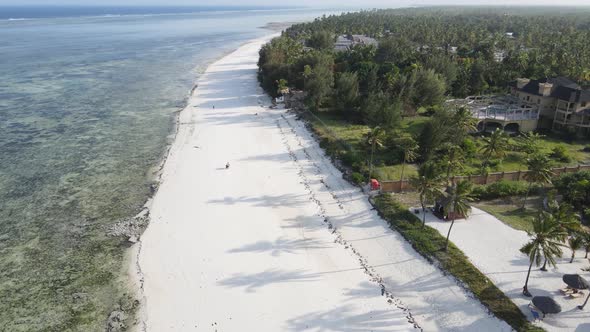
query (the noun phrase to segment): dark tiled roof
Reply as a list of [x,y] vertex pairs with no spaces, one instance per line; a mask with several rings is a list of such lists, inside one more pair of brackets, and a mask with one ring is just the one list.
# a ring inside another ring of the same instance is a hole
[[570,88],[575,89],[580,89],[581,87],[574,81],[566,77],[557,77],[553,78],[547,79],[545,81],[553,84],[556,86],[561,86]]
[[[540,96],[539,91],[539,84],[544,83],[549,83],[553,84],[553,88],[551,94],[552,97],[571,102],[586,102],[590,101],[590,91],[584,90],[574,81],[566,77],[556,77],[554,78],[548,78],[536,80],[531,80],[522,88],[517,90],[527,93]],[[512,82],[511,86],[516,87],[516,82]]]

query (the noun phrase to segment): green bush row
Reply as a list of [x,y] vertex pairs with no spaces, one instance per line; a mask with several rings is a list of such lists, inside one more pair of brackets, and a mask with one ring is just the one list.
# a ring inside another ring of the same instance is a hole
[[[488,185],[480,185],[474,186],[473,191],[474,196],[482,200],[486,200],[514,196],[525,196],[529,188],[529,183],[522,181],[510,181],[502,180]],[[538,184],[532,184],[529,195],[539,194],[543,187]]]

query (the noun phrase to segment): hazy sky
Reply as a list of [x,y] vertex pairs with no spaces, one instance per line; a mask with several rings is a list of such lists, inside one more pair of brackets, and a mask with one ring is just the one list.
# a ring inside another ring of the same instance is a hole
[[72,5],[188,5],[201,6],[224,5],[242,5],[273,6],[279,4],[285,6],[303,6],[326,7],[342,6],[357,7],[397,7],[411,5],[447,5],[451,4],[464,5],[474,5],[478,4],[495,5],[590,5],[590,0],[491,0],[284,0],[280,1],[274,0],[248,0],[244,1],[236,0],[0,0],[0,5],[28,5],[32,4],[47,5],[61,5],[65,4]]

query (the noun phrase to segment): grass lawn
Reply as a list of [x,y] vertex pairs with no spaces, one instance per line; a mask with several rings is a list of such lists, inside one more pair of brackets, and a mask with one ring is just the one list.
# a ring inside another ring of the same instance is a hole
[[532,219],[537,216],[542,207],[542,197],[530,197],[527,202],[525,210],[521,209],[523,198],[519,197],[509,197],[488,201],[483,201],[472,204],[476,207],[493,215],[501,221],[515,229],[526,231],[532,230]]
[[[563,146],[571,159],[570,163],[556,160],[552,160],[552,167],[575,166],[579,164],[590,164],[590,153],[583,151],[584,147],[589,145],[590,142],[584,142],[568,143],[555,138],[547,137],[543,137],[540,143],[540,152],[545,154],[550,155],[553,149],[558,146]],[[527,169],[526,162],[526,156],[523,152],[509,151],[504,159],[500,161],[498,160],[492,161],[497,164],[491,167],[491,171],[496,172],[507,172]],[[474,175],[479,174],[483,158],[478,155],[467,163],[464,168],[464,173]],[[482,140],[476,136],[475,141],[478,151],[483,145]],[[510,141],[515,142],[514,137]]]
[[412,135],[416,136],[420,133],[426,122],[430,121],[430,117],[422,116],[417,116],[413,117],[406,117],[402,119],[401,129],[406,132]]
[[314,112],[313,114],[318,118],[312,118],[313,122],[324,126],[319,126],[319,129],[327,129],[339,139],[347,142],[347,143],[356,145],[364,143],[364,135],[370,131],[368,126],[360,124],[352,124],[343,119],[341,116],[336,113],[330,112]]
[[[320,136],[329,137],[340,145],[360,155],[362,160],[365,155],[364,165],[368,165],[368,148],[365,144],[365,136],[370,130],[368,126],[361,124],[351,124],[337,112],[322,111],[312,113],[316,116],[309,117]],[[548,154],[557,146],[563,146],[571,158],[571,162],[566,163],[553,160],[554,167],[571,166],[582,164],[590,164],[590,153],[582,151],[584,147],[590,145],[590,142],[583,142],[569,143],[553,137],[544,137],[540,143],[541,151]],[[382,181],[387,180],[395,181],[400,179],[401,173],[401,164],[391,164],[391,160],[396,160],[397,157],[391,158],[391,152],[386,148],[376,151],[375,157],[375,177]],[[495,160],[490,170],[494,172],[504,172],[526,170],[526,162],[524,153],[513,151],[509,151],[503,161]],[[425,116],[403,117],[399,130],[417,136],[430,117]],[[475,156],[467,160],[464,164],[458,175],[480,175],[483,158],[477,151]],[[404,180],[416,174],[416,165],[407,164],[404,171]],[[482,147],[483,143],[480,137],[474,137],[475,145],[478,151]]]
[[[375,175],[378,179],[383,180],[400,180],[401,176],[402,165],[393,165],[391,166],[379,166],[375,167]],[[407,180],[411,176],[417,174],[417,166],[414,164],[406,164],[404,170],[404,180]]]

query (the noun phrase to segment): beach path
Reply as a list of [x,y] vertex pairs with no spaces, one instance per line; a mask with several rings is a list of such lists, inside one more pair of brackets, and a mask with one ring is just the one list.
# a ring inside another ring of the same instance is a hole
[[247,44],[210,66],[203,76],[187,108],[181,112],[179,129],[163,170],[162,181],[150,208],[151,223],[141,239],[139,256],[144,300],[142,319],[147,331],[411,331],[417,326],[427,331],[447,330],[462,331],[510,331],[505,323],[489,315],[479,302],[469,297],[463,289],[420,256],[372,210],[366,196],[358,189],[345,182],[295,115],[282,109],[268,109],[270,101],[260,89],[256,78],[258,51],[267,39],[259,39]]
[[[529,257],[520,252],[520,248],[531,239],[526,232],[512,228],[487,212],[474,207],[468,219],[463,219],[456,221],[451,234],[451,241],[465,253],[475,266],[494,282],[521,310],[530,320],[534,320],[529,305],[531,298],[522,295],[522,291],[530,263]],[[577,259],[573,263],[569,263],[571,252],[569,248],[563,248],[563,257],[556,259],[557,267],[548,266],[548,271],[542,272],[540,268],[533,265],[528,285],[528,289],[533,296],[550,296],[562,307],[562,312],[558,314],[548,315],[541,321],[535,323],[548,331],[562,332],[571,331],[590,331],[590,314],[587,310],[580,310],[576,307],[584,302],[585,297],[574,299],[563,295],[559,290],[566,286],[562,279],[564,274],[579,274],[587,278],[588,274],[582,270],[588,267],[588,260],[583,258],[585,254],[584,250],[578,250],[576,254]],[[442,234],[447,235],[449,223],[442,221],[431,214],[427,212],[426,221],[429,226],[435,228]]]

